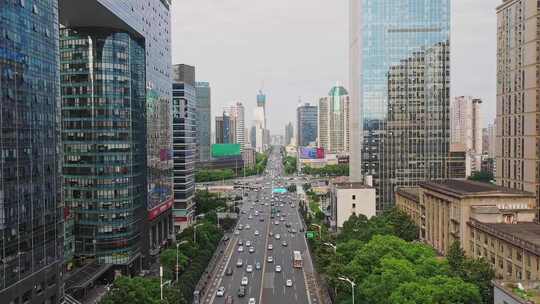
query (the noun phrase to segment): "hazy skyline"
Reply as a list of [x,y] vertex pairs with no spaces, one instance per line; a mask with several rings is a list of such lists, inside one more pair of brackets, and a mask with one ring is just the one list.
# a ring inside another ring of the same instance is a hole
[[[283,134],[286,123],[295,120],[295,111],[299,100],[314,103],[338,82],[348,89],[348,1],[300,0],[291,1],[285,0],[228,0],[223,2],[216,0],[184,0],[173,2],[172,19],[172,42],[173,64],[184,63],[196,66],[197,81],[209,81],[212,87],[212,119],[224,107],[240,100],[246,108],[246,127],[251,126],[257,91],[262,87],[267,96],[267,115],[272,134]],[[500,0],[452,0],[453,7],[451,52],[452,96],[471,95],[484,99],[485,125],[495,117],[496,16],[495,9]]]

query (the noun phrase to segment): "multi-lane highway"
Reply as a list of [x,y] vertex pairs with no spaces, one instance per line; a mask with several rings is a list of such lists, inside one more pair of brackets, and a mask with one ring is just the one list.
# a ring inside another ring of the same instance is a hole
[[[222,304],[232,300],[232,303],[264,304],[279,303],[314,303],[318,302],[310,294],[306,281],[306,272],[311,273],[313,269],[303,232],[304,228],[297,209],[298,203],[295,195],[290,193],[280,194],[272,193],[273,189],[284,183],[281,159],[278,148],[272,150],[264,177],[259,183],[259,190],[250,192],[244,199],[237,227],[222,258],[222,266],[214,276],[213,288],[202,302]],[[300,268],[293,268],[293,251],[301,251],[304,266]],[[219,289],[224,289],[223,296]],[[240,287],[244,284],[243,293]]]

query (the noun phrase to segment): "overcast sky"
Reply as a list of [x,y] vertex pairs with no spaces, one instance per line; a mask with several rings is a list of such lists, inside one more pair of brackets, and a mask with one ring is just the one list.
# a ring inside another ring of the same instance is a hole
[[[173,63],[184,63],[196,66],[197,81],[209,81],[212,88],[212,117],[221,111],[223,107],[240,100],[246,107],[246,127],[251,125],[258,88],[262,88],[267,95],[267,114],[272,134],[283,134],[286,122],[295,120],[295,110],[299,100],[314,103],[318,97],[326,95],[332,86],[338,81],[347,87],[348,71],[348,0],[183,0],[173,1],[172,24]],[[485,126],[495,115],[496,14],[495,8],[501,0],[451,0],[453,4],[452,63],[452,96],[473,95],[484,99]]]

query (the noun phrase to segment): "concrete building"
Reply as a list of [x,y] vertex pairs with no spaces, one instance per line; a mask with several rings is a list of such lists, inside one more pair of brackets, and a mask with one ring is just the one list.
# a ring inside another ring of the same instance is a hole
[[208,161],[210,158],[211,134],[211,88],[209,82],[196,82],[197,113],[197,135],[198,157],[198,161]]
[[298,134],[297,141],[297,146],[307,146],[316,143],[317,139],[318,121],[318,107],[310,105],[309,103],[305,103],[297,108],[297,130]]
[[174,194],[173,216],[174,220],[174,230],[178,232],[190,226],[193,222],[194,208],[194,201],[193,201],[195,185],[194,168],[195,170],[197,139],[197,107],[195,73],[195,67],[183,64],[174,65],[173,72],[173,93],[172,112],[173,120],[172,124],[173,130],[173,158],[174,168],[173,172]]
[[234,132],[236,128],[233,121],[230,116],[227,112],[223,112],[222,115],[215,117],[215,144],[223,144],[234,143],[235,139],[235,132]]
[[482,123],[481,114],[481,108],[482,100],[480,99],[469,96],[459,96],[454,99],[450,106],[451,144],[459,144],[463,145],[468,155],[468,162],[472,172],[477,171],[481,171],[481,165],[483,149]]
[[256,127],[254,124],[250,129],[249,134],[251,147],[256,149],[256,144],[257,134]]
[[496,179],[498,184],[507,187],[531,192],[536,194],[538,206],[540,199],[540,155],[537,148],[540,144],[540,130],[537,126],[537,117],[540,111],[540,105],[537,101],[539,97],[540,79],[540,60],[537,49],[540,37],[537,33],[536,25],[540,20],[539,8],[540,4],[534,0],[503,0],[497,8],[497,114]]
[[332,184],[330,193],[331,217],[331,226],[339,229],[343,227],[343,223],[348,220],[351,215],[365,215],[368,219],[376,215],[376,192],[374,188],[358,182],[338,182]]
[[249,147],[245,147],[242,152],[242,155],[243,163],[245,167],[253,167],[256,163],[256,152],[254,148]]
[[350,99],[346,90],[341,86],[335,86],[329,91],[328,95],[319,99],[318,114],[318,147],[324,148],[327,153],[348,154],[350,150]]
[[245,110],[243,104],[240,102],[238,102],[233,105],[224,108],[224,113],[228,113],[231,123],[232,143],[240,144],[241,150],[247,145],[246,141],[245,126]]
[[96,0],[78,1],[60,0],[58,4],[59,22],[63,25],[60,48],[63,118],[63,190],[67,213],[74,215],[74,256],[96,258],[97,262],[104,264],[113,264],[124,272],[134,273],[141,267],[140,259],[149,255],[148,210],[169,203],[172,198],[172,163],[170,155],[172,143],[171,104],[170,0],[139,0],[121,5],[112,0]]
[[372,175],[377,193],[377,210],[381,211],[393,206],[395,189],[400,186],[412,186],[420,181],[446,178],[450,131],[449,113],[450,83],[450,0],[421,1],[409,1],[396,5],[396,0],[369,0],[365,1],[351,1],[350,12],[350,59],[349,90],[351,101],[351,142],[350,173],[351,181],[360,181],[363,175]]
[[[535,266],[533,271],[531,262],[538,263],[537,255],[534,243],[540,242],[536,230],[540,231],[540,225],[533,222],[536,211],[535,199],[533,194],[489,184],[463,180],[446,180],[434,182],[421,182],[417,188],[400,188],[396,193],[396,206],[408,214],[420,228],[420,239],[434,248],[441,254],[446,254],[453,241],[459,241],[468,257],[485,257],[493,266],[496,271],[497,277],[507,279],[520,278],[530,273],[532,279],[539,278],[540,272]],[[529,251],[530,259],[525,259],[525,251]]]
[[58,20],[57,1],[38,1],[25,5],[19,1],[5,1],[0,4],[0,66],[1,119],[2,175],[0,182],[0,262],[0,303],[59,303],[63,296],[62,272],[64,239],[64,216],[60,185],[61,175],[57,168],[60,159],[57,129],[60,110],[57,106],[59,91]]
[[487,157],[495,160],[496,159],[497,143],[497,127],[496,122],[492,122],[494,123],[489,124],[487,130],[487,150]]
[[292,139],[294,138],[294,128],[292,122],[290,122],[286,125],[285,129],[285,133],[284,144],[286,146],[292,143]]

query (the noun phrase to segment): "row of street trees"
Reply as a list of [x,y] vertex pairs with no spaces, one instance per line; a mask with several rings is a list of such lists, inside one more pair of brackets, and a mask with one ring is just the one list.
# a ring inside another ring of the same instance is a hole
[[[223,233],[216,225],[217,220],[216,211],[226,207],[226,199],[207,191],[197,191],[195,197],[197,214],[205,214],[204,218],[197,223],[196,228],[189,227],[176,236],[178,251],[175,245],[161,252],[159,259],[163,270],[164,280],[173,282],[164,287],[164,300],[160,302],[160,278],[126,277],[121,277],[115,280],[112,290],[102,299],[101,304],[155,304],[159,303],[184,304],[192,303],[193,293],[197,285],[221,240]],[[179,267],[178,272],[178,281],[176,281],[176,272],[177,258]],[[222,227],[228,225],[227,223],[220,223]],[[196,233],[196,242],[193,240]]]
[[244,176],[250,176],[260,174],[265,170],[268,159],[268,155],[265,153],[256,153],[256,161],[255,165],[239,170],[236,174],[234,169],[198,169],[195,173],[195,181],[200,183],[201,182],[208,182],[226,180],[240,177]]
[[307,166],[302,167],[302,172],[305,174],[311,175],[328,176],[348,176],[349,174],[349,165],[347,164],[340,164],[336,165],[327,165],[321,168],[315,168]]
[[[335,303],[346,304],[351,303],[351,285],[339,279],[341,277],[349,278],[356,283],[355,292],[357,296],[355,303],[386,304],[468,304],[491,303],[492,298],[490,282],[494,275],[487,261],[466,258],[458,243],[454,243],[447,258],[438,256],[432,248],[417,241],[418,227],[402,212],[396,209],[392,209],[379,216],[368,219],[362,215],[358,216],[354,215],[345,223],[342,232],[336,236],[324,231],[319,239],[309,240],[317,269],[325,278],[331,291],[336,293]],[[336,248],[329,246],[335,244]]]
[[289,156],[285,156],[287,157],[283,157],[283,162],[284,170],[286,174],[292,174],[296,172],[297,166],[297,158]]

